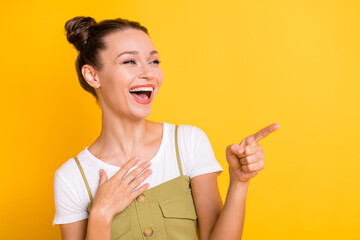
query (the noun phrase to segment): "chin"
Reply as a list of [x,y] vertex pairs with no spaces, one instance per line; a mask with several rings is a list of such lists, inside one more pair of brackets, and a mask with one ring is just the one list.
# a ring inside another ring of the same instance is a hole
[[145,109],[137,111],[133,113],[134,118],[138,120],[148,118],[151,113],[151,108],[147,109]]

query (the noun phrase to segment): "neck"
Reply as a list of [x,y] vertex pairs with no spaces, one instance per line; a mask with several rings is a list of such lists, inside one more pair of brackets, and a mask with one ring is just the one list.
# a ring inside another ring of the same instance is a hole
[[140,119],[136,120],[127,118],[126,117],[112,116],[111,117],[107,114],[102,114],[102,123],[101,134],[96,140],[93,145],[96,150],[100,150],[101,148],[101,153],[97,153],[103,158],[110,158],[113,156],[121,157],[127,160],[134,156],[134,153],[138,152],[145,145],[146,139],[146,135],[148,128],[149,121],[145,119]]

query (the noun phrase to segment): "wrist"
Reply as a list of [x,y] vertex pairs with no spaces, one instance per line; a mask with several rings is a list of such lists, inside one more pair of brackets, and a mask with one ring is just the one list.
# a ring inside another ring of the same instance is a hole
[[233,188],[247,190],[249,186],[250,180],[244,181],[240,181],[236,179],[230,179],[229,188]]
[[112,222],[112,216],[106,212],[104,208],[98,208],[100,207],[93,206],[90,211],[89,216],[89,223],[90,221],[96,224],[102,224],[100,225],[110,226]]

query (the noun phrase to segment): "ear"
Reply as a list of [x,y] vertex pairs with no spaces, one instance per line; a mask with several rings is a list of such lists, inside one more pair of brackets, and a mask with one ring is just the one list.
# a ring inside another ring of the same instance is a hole
[[93,67],[87,64],[84,64],[82,68],[82,74],[87,83],[94,88],[99,88],[101,84],[96,71]]

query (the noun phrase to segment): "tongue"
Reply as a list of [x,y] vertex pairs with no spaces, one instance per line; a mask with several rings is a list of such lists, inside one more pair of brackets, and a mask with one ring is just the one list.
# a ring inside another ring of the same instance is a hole
[[131,95],[132,95],[136,98],[143,100],[147,100],[148,98],[146,94],[144,93],[140,93],[142,92],[138,93],[131,93]]

